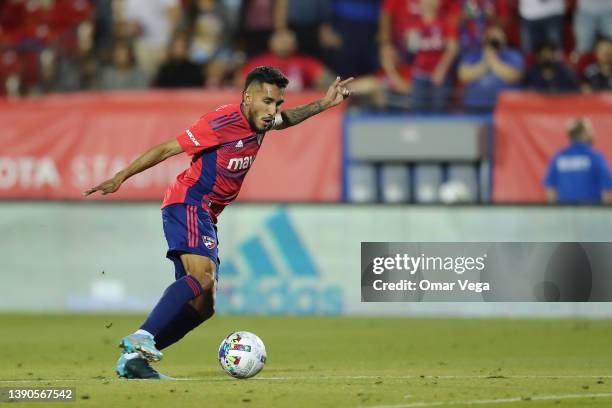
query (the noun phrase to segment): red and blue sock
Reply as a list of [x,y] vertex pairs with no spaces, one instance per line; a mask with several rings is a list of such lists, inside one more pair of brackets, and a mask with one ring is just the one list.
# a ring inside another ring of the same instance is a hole
[[156,337],[162,332],[164,328],[169,327],[176,318],[183,313],[184,306],[191,300],[198,296],[202,293],[202,288],[198,280],[189,274],[173,282],[164,292],[162,296],[140,329],[146,331]]
[[205,320],[189,303],[185,303],[172,322],[161,330],[155,338],[156,345],[157,349],[162,350],[182,339],[186,334],[200,325]]

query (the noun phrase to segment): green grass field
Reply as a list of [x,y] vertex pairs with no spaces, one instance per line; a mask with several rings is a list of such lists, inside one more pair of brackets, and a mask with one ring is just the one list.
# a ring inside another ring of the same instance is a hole
[[[165,351],[165,359],[156,366],[163,373],[177,377],[181,381],[128,381],[115,378],[114,365],[118,355],[117,341],[141,322],[143,316],[77,315],[0,315],[0,387],[76,387],[78,406],[131,407],[413,407],[473,406],[510,407],[612,407],[612,322],[608,321],[372,319],[357,318],[249,317],[217,316],[183,340]],[[236,380],[222,372],[216,359],[217,346],[225,335],[234,330],[249,330],[259,335],[267,345],[268,361],[266,368],[253,380]]]

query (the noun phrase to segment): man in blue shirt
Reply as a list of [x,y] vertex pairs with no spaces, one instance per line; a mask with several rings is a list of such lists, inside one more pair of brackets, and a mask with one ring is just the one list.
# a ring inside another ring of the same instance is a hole
[[494,25],[486,29],[485,42],[481,50],[468,53],[461,58],[458,73],[460,81],[465,85],[463,99],[464,107],[471,111],[491,111],[494,107],[498,93],[503,90],[519,88],[524,68],[524,63],[522,55],[519,51],[508,47],[505,32],[500,26]]
[[568,134],[571,142],[569,146],[563,149],[555,155],[549,164],[544,182],[548,201],[562,203],[612,203],[612,178],[605,156],[591,146],[594,138],[594,132],[590,121],[583,118],[578,118],[569,123]]

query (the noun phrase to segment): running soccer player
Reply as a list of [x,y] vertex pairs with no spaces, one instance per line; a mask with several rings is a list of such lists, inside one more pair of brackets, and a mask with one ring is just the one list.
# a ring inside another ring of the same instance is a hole
[[103,195],[115,192],[130,177],[182,152],[192,155],[191,166],[178,176],[176,180],[167,190],[162,206],[163,229],[169,248],[166,256],[174,263],[176,280],[168,287],[139,330],[123,338],[120,345],[123,350],[116,367],[119,377],[145,379],[167,379],[171,378],[157,372],[149,363],[162,360],[162,350],[178,341],[214,314],[215,294],[219,265],[216,221],[221,211],[237,197],[243,180],[253,163],[267,131],[285,129],[340,103],[351,94],[346,86],[353,78],[342,81],[339,76],[328,89],[324,97],[309,104],[279,111],[288,79],[276,68],[263,66],[253,69],[247,76],[240,104],[225,105],[205,114],[190,127],[175,138],[149,149],[123,170],[110,179],[84,192],[85,197],[99,190]]

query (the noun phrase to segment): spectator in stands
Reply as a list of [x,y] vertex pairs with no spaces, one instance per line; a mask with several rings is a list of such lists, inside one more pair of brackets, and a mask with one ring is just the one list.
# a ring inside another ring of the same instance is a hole
[[165,56],[167,45],[170,41],[171,35],[178,23],[181,13],[181,5],[179,0],[124,0],[123,19],[121,20],[122,34],[135,41],[135,46],[137,58],[146,74],[151,77]]
[[139,89],[146,88],[148,84],[147,77],[137,63],[133,46],[129,41],[123,40],[117,40],[113,47],[111,64],[102,68],[98,82],[98,88],[106,90],[123,89]]
[[326,58],[333,70],[342,77],[361,76],[374,73],[379,66],[377,44],[373,39],[377,37],[379,13],[380,15],[381,0],[332,0],[332,35],[322,35],[322,44],[326,53]]
[[468,110],[477,111],[487,111],[492,109],[496,101],[497,96],[500,91],[518,88],[523,74],[524,64],[522,54],[518,51],[507,46],[505,33],[500,26],[491,26],[486,30],[485,44],[480,51],[466,54],[461,60],[459,67],[459,79],[465,84],[463,99],[464,105]]
[[522,49],[527,53],[534,51],[539,42],[551,42],[559,46],[563,45],[563,21],[565,10],[565,0],[520,0],[519,5],[519,11],[521,19],[521,37]]
[[612,178],[607,161],[604,155],[592,147],[595,134],[591,122],[583,118],[579,118],[571,121],[568,127],[568,134],[571,144],[556,154],[549,163],[544,182],[547,200],[552,203],[608,203],[612,202]]
[[576,43],[575,50],[579,55],[587,52],[594,48],[597,34],[608,38],[612,38],[612,1],[608,1],[578,0],[574,17],[573,25]]
[[265,52],[268,46],[268,41],[275,28],[275,9],[276,5],[275,0],[243,0],[240,12],[239,37],[243,43],[241,47],[246,53],[248,59]]
[[229,11],[223,2],[218,0],[190,0],[187,7],[183,24],[191,35],[191,43],[190,52],[191,60],[197,64],[205,65],[207,86],[221,86],[233,64],[233,51],[230,45],[233,34],[230,24]]
[[414,57],[408,39],[416,21],[420,16],[420,0],[383,0],[379,21],[379,31],[378,35],[379,45],[379,61],[392,89],[399,92],[407,92],[411,90],[410,75],[410,64]]
[[94,0],[95,9],[94,22],[94,51],[98,56],[107,57],[113,45],[113,27],[114,21],[112,1],[106,0]]
[[270,51],[247,62],[245,66],[241,69],[241,74],[236,83],[242,83],[247,73],[258,66],[270,65],[276,67],[283,72],[289,80],[289,84],[286,89],[289,91],[300,91],[304,89],[325,89],[334,81],[334,76],[323,64],[313,57],[307,56],[297,52],[297,42],[294,34],[290,30],[285,30],[274,33],[270,39]]
[[275,17],[275,30],[284,30],[289,29],[295,33],[297,40],[298,48],[300,52],[323,60],[323,46],[331,46],[335,48],[339,46],[340,40],[332,29],[330,24],[331,16],[331,0],[311,0],[307,1],[299,0],[276,0]]
[[381,11],[379,21],[379,57],[380,65],[383,69],[390,86],[392,90],[400,92],[407,92],[411,90],[410,75],[410,67],[409,63],[411,59],[410,48],[407,39],[415,21],[420,14],[419,0],[406,2],[399,0],[384,0]]
[[507,1],[485,0],[461,0],[458,7],[459,27],[459,45],[462,54],[467,52],[476,51],[482,47],[487,27],[493,24],[499,25],[505,29],[509,26],[510,20],[510,8]]
[[577,91],[579,88],[577,78],[570,66],[563,62],[560,56],[561,51],[552,43],[543,43],[536,50],[536,57],[535,62],[528,70],[524,79],[524,87],[543,92],[564,92]]
[[204,84],[204,80],[201,67],[190,60],[188,52],[188,37],[183,33],[177,33],[171,42],[168,52],[168,56],[165,62],[161,65],[153,83],[153,86],[161,88],[171,88],[202,87]]
[[[444,16],[440,11],[440,0],[421,0],[419,4],[421,13],[414,21],[406,22],[410,25],[408,31],[403,31],[408,41],[407,49],[414,53],[414,62],[410,73],[412,84],[399,74],[397,67],[398,58],[393,44],[387,42],[382,44],[381,55],[381,64],[392,84],[396,90],[405,91],[412,88],[413,103],[414,109],[418,111],[439,110],[445,109],[449,102],[452,82],[450,70],[458,51],[456,19]],[[387,20],[387,15],[383,14],[380,19]],[[389,24],[381,21],[383,28]]]
[[582,86],[583,92],[601,91],[612,90],[612,40],[603,38],[597,42],[595,50],[596,62],[586,67],[584,71],[584,81]]

